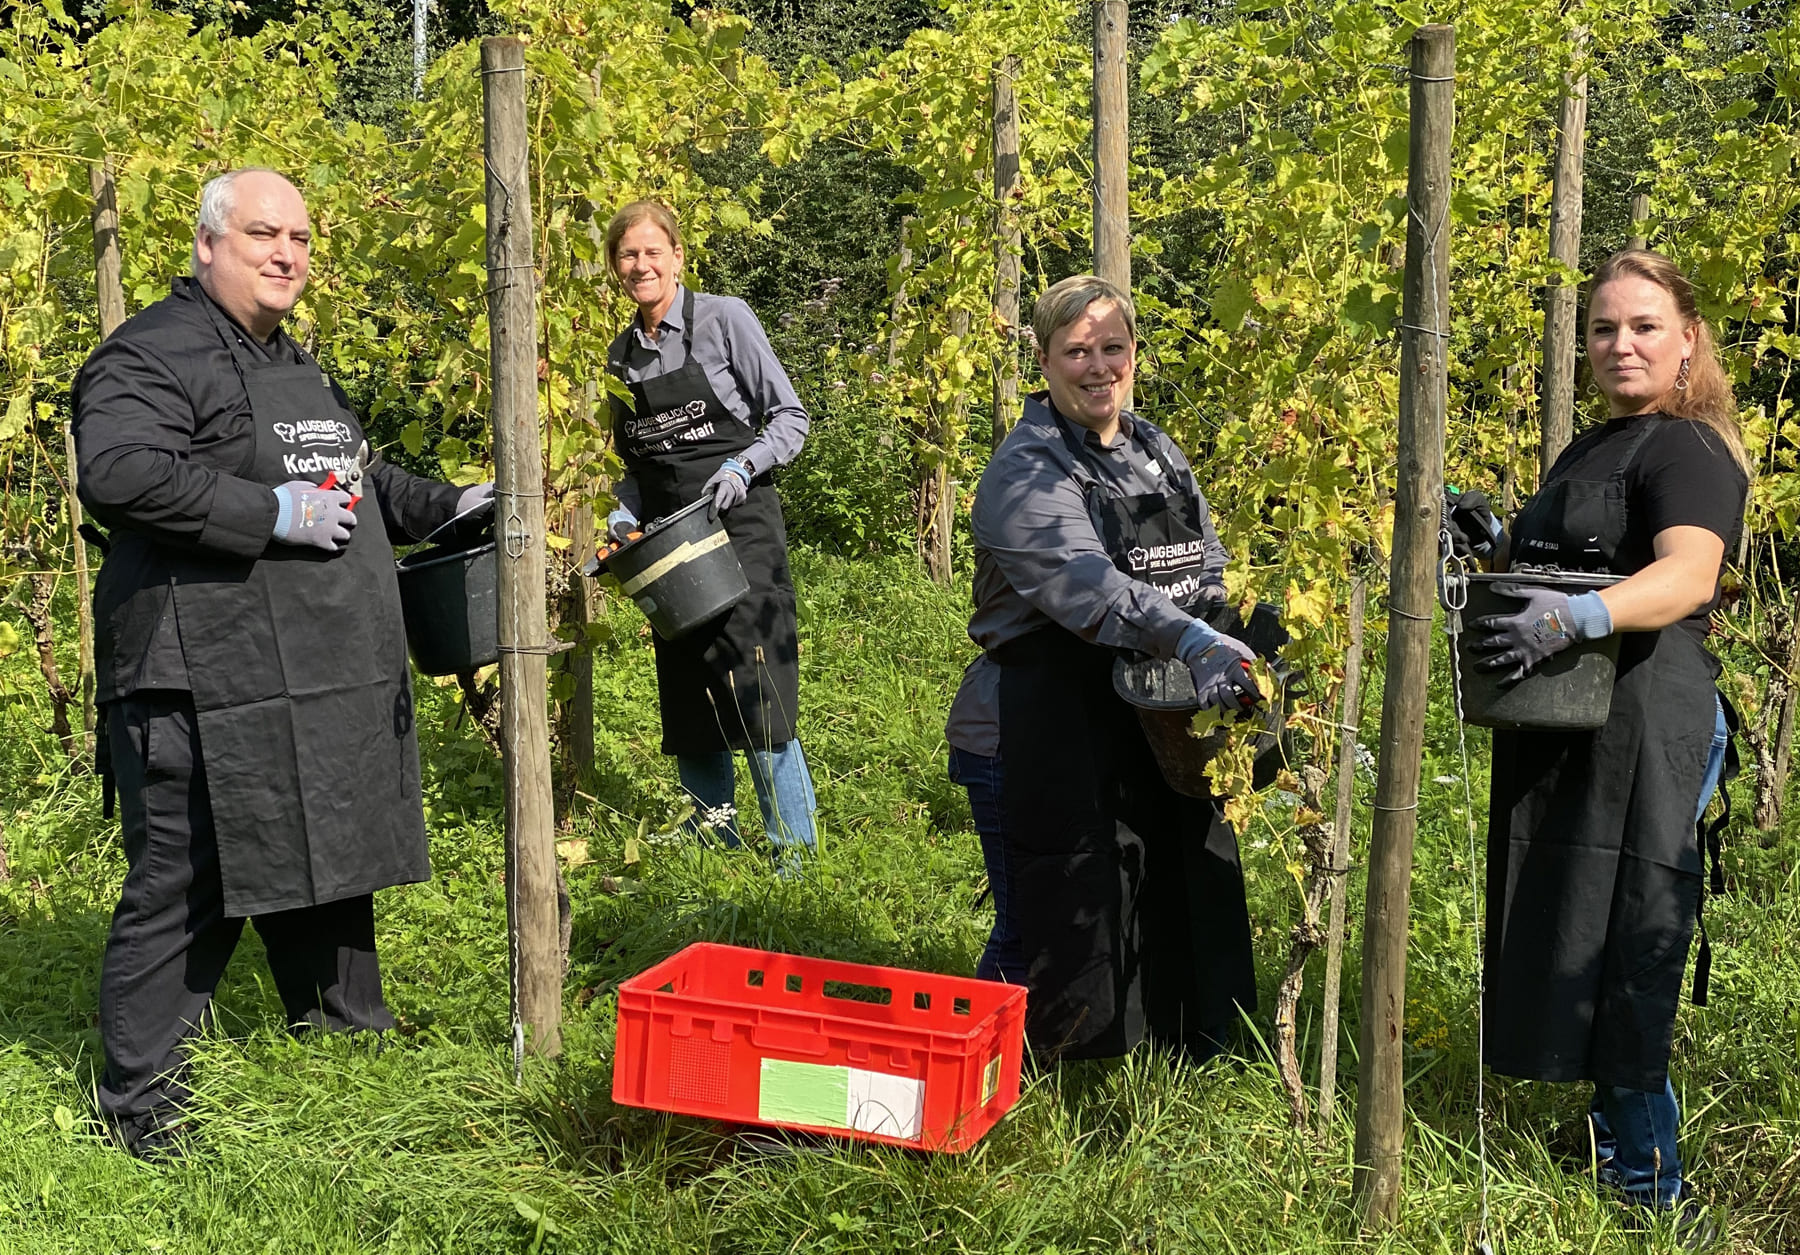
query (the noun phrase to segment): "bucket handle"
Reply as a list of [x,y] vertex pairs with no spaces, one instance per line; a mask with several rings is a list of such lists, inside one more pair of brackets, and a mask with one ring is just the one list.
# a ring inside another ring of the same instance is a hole
[[466,510],[457,513],[436,528],[417,544],[429,545],[439,535],[457,523],[486,509],[496,509],[496,498],[488,496]]

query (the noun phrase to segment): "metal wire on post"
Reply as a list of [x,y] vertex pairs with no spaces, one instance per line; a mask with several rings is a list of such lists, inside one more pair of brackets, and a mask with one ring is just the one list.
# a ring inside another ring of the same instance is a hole
[[1468,846],[1468,858],[1476,952],[1477,1093],[1476,1098],[1477,1142],[1480,1203],[1476,1255],[1492,1255],[1485,1101],[1485,942],[1477,840],[1460,666],[1460,639],[1464,628],[1462,613],[1467,604],[1468,564],[1455,554],[1447,525],[1440,530],[1440,597],[1445,611],[1454,709],[1456,720]]

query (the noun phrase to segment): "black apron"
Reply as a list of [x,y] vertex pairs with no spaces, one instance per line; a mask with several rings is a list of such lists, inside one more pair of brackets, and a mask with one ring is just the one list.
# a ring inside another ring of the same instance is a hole
[[[175,558],[173,593],[211,801],[227,915],[254,915],[318,904],[430,877],[412,699],[393,554],[376,502],[361,504],[350,544],[339,553],[272,543],[259,559]],[[365,458],[364,431],[315,363],[273,364],[253,361],[220,315],[208,308],[249,396],[254,436],[250,457],[226,472],[273,487],[295,480],[348,479]]]
[[[1256,1007],[1250,928],[1236,840],[1216,800],[1187,798],[1168,788],[1133,709],[1111,688],[1114,652],[1053,625],[998,647],[1003,845],[1027,973],[1026,1035],[1040,1059],[1122,1056],[1147,1036],[1201,1059],[1217,1052],[1240,1011]],[[1102,543],[1122,571],[1155,582],[1187,609],[1197,602],[1204,562],[1196,503],[1177,491],[1117,498],[1090,484],[1088,507]],[[1082,448],[1064,422],[1063,437],[1079,460]],[[1155,456],[1142,427],[1134,426],[1133,437]]]
[[[665,755],[774,748],[794,738],[798,719],[798,650],[795,597],[788,566],[784,518],[770,474],[756,476],[744,501],[721,516],[748,583],[749,595],[721,617],[672,642],[653,636]],[[683,290],[684,365],[666,374],[629,384],[634,405],[615,417],[615,445],[640,487],[646,520],[656,520],[700,499],[705,483],[727,458],[742,452],[755,440],[756,424],[740,421],[720,402],[701,365],[693,356],[694,293]],[[623,361],[610,363],[614,374],[624,379]]]
[[[1499,1073],[1546,1081],[1588,1081],[1655,1092],[1664,1086],[1678,1000],[1703,883],[1694,816],[1715,725],[1714,685],[1721,667],[1688,630],[1677,624],[1655,632],[1623,633],[1608,721],[1594,732],[1495,731],[1489,825],[1486,1061]],[[1626,473],[1658,419],[1650,418],[1616,436],[1625,446],[1618,465],[1605,480],[1575,479],[1555,469],[1520,514],[1514,528],[1513,562],[1630,574],[1618,559],[1627,524]]]

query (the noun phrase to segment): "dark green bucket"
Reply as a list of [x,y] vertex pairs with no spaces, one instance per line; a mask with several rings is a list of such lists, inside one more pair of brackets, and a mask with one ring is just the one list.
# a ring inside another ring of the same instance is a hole
[[422,674],[437,676],[470,671],[499,661],[497,561],[490,511],[485,525],[462,522],[463,534],[453,536],[447,544],[419,548],[397,562],[397,576],[407,642],[415,664]]
[[[1232,728],[1223,724],[1196,736],[1191,723],[1199,708],[1191,671],[1183,661],[1148,659],[1131,663],[1120,657],[1113,662],[1113,686],[1116,694],[1134,707],[1145,736],[1168,785],[1180,794],[1201,799],[1212,796],[1206,772],[1210,762],[1230,744]],[[1282,745],[1290,693],[1298,678],[1279,661],[1279,651],[1290,639],[1272,606],[1258,602],[1248,622],[1241,620],[1234,606],[1216,606],[1203,615],[1213,627],[1240,640],[1273,665],[1282,687],[1265,708],[1250,716],[1255,757],[1252,783],[1265,788],[1285,761]]]
[[721,520],[709,516],[710,498],[706,497],[648,525],[643,536],[605,557],[604,569],[619,578],[622,591],[637,603],[659,636],[672,641],[723,615],[749,594],[749,585]]
[[1615,575],[1578,572],[1515,572],[1469,574],[1458,653],[1464,721],[1471,725],[1510,730],[1519,729],[1580,730],[1601,727],[1608,717],[1620,643],[1618,634],[1569,647],[1510,687],[1502,685],[1499,672],[1483,670],[1477,664],[1484,658],[1471,645],[1481,634],[1472,625],[1482,617],[1514,613],[1524,603],[1492,591],[1497,584],[1515,584],[1555,590],[1571,596],[1607,587],[1623,578]]

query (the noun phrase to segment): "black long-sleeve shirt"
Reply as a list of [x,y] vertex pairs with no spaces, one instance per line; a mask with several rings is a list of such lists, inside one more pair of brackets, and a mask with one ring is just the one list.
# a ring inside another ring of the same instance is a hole
[[[295,364],[311,360],[284,331],[264,343],[235,325],[193,279],[176,279],[171,295],[128,320],[91,355],[76,379],[74,429],[81,501],[111,533],[113,547],[95,584],[97,701],[151,688],[182,690],[188,687],[171,589],[171,554],[238,560],[260,556],[271,543],[278,505],[271,486],[218,469],[249,463],[255,441],[249,398],[212,315],[215,311],[253,360]],[[453,514],[459,488],[417,477],[376,458],[366,473],[365,495],[376,501],[390,537],[419,540]],[[333,391],[347,409],[348,400],[334,382]]]

